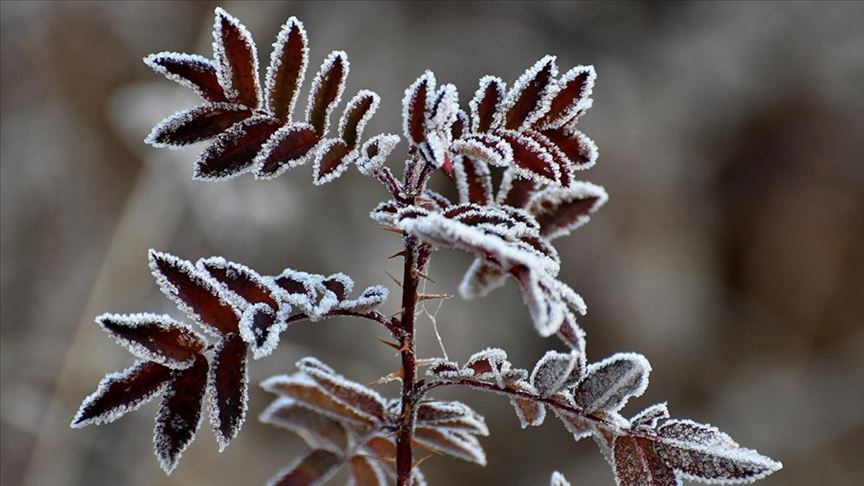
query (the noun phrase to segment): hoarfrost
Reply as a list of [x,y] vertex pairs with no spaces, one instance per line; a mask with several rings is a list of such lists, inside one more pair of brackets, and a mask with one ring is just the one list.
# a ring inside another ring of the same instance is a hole
[[472,132],[479,133],[486,132],[490,130],[498,128],[501,122],[501,106],[504,100],[506,85],[500,78],[487,75],[480,79],[478,88],[469,104],[471,112],[471,128]]
[[224,338],[216,345],[207,381],[208,392],[207,397],[210,420],[221,452],[227,447],[232,439],[236,437],[246,417],[248,402],[248,361],[246,345],[238,335],[229,335]]
[[158,73],[162,74],[167,78],[193,90],[205,100],[216,103],[227,101],[222,87],[219,81],[216,67],[211,60],[199,55],[163,51],[159,53],[150,55],[143,59],[144,63]]
[[94,392],[84,399],[70,425],[74,428],[81,428],[93,424],[99,425],[110,423],[145,404],[164,391],[172,377],[172,370],[157,363],[146,361],[138,361],[124,371],[107,374],[100,382]]
[[529,126],[549,110],[551,101],[553,81],[557,74],[556,57],[547,55],[538,61],[516,80],[508,93],[502,105],[504,127],[508,129],[516,129]]
[[582,372],[580,368],[579,353],[575,351],[564,353],[553,351],[547,351],[543,357],[538,361],[530,376],[530,383],[541,397],[548,397],[567,387],[567,384],[579,379]]
[[284,121],[290,120],[294,107],[296,103],[308,64],[308,38],[307,33],[301,21],[292,16],[282,26],[273,45],[270,64],[267,71],[265,84],[267,95],[267,109],[278,118]]
[[561,473],[557,471],[554,471],[550,479],[550,486],[572,486]]
[[258,66],[257,51],[251,33],[234,17],[218,6],[215,10],[215,17],[213,35],[214,40],[213,45],[214,58],[218,67],[217,73],[219,80],[230,100],[243,104],[251,108],[258,108],[261,98],[261,90],[258,78]]
[[168,474],[175,468],[182,454],[192,441],[200,425],[202,417],[202,402],[204,398],[208,374],[208,365],[206,360],[202,358],[197,359],[192,368],[172,372],[175,376],[163,395],[161,403],[155,419],[154,436],[154,451],[163,470]]
[[155,362],[172,369],[186,369],[192,365],[205,343],[202,337],[192,327],[174,320],[167,315],[139,313],[126,315],[116,314],[102,314],[96,318],[96,322],[121,345],[129,350],[133,355],[144,360]]
[[400,140],[399,135],[387,134],[381,134],[373,137],[366,141],[360,149],[359,156],[356,162],[358,170],[364,175],[370,176],[379,168],[383,166],[387,158]]
[[616,412],[622,408],[631,397],[640,396],[647,387],[651,367],[648,361],[644,356],[634,353],[618,353],[602,361],[589,365],[585,377],[574,390],[574,403],[588,413],[592,413],[596,411],[611,412]]
[[306,121],[315,128],[317,133],[322,136],[326,134],[329,127],[329,118],[331,113],[340,100],[345,88],[346,81],[350,68],[347,55],[344,51],[333,51],[326,57],[312,82],[306,112]]
[[273,133],[261,147],[251,164],[256,178],[265,180],[276,178],[288,170],[305,164],[318,146],[321,140],[313,126],[307,123],[290,123],[281,127]]
[[252,111],[243,105],[228,103],[212,103],[194,107],[190,109],[177,112],[154,126],[144,142],[156,148],[163,148],[176,149],[191,144],[212,139],[228,129],[235,124],[252,116]]

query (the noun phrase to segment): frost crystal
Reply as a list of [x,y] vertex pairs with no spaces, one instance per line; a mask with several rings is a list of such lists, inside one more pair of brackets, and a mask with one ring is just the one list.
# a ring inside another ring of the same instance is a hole
[[290,17],[281,28],[273,47],[270,64],[267,71],[266,77],[267,109],[282,120],[290,120],[308,64],[308,36],[302,23],[296,17]]
[[618,353],[600,362],[589,365],[585,377],[574,389],[574,400],[576,404],[587,412],[601,411],[610,412],[616,412],[622,408],[631,397],[640,396],[647,387],[651,367],[647,360],[641,355],[633,353]]
[[258,79],[258,66],[257,51],[251,33],[234,17],[217,6],[215,12],[213,52],[218,68],[217,72],[220,83],[231,100],[245,105],[251,108],[257,108],[261,98],[260,87]]

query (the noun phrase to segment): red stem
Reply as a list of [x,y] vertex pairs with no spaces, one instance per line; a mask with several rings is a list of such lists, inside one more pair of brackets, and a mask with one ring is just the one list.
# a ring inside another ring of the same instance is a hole
[[403,375],[402,380],[402,405],[397,436],[397,486],[406,486],[410,483],[413,461],[412,445],[415,413],[414,408],[416,389],[416,367],[414,333],[414,321],[420,271],[417,264],[419,250],[417,240],[410,236],[405,236],[405,242],[406,252],[403,273],[402,316],[401,320],[402,344],[401,354]]

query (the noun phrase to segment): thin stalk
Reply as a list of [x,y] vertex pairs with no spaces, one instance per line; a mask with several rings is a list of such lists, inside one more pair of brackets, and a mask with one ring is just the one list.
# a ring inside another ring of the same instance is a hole
[[419,274],[418,263],[419,245],[416,239],[410,236],[405,236],[405,242],[406,252],[403,271],[402,292],[402,310],[401,323],[402,339],[401,356],[403,373],[402,382],[401,412],[397,434],[397,486],[404,486],[409,484],[412,470],[413,456],[412,447],[415,412],[414,407],[416,388],[416,362],[414,336],[415,312],[418,296]]

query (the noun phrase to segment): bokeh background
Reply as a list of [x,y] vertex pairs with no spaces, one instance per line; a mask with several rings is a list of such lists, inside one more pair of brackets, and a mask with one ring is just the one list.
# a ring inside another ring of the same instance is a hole
[[[402,90],[426,68],[456,85],[467,102],[480,76],[494,72],[510,82],[544,53],[557,53],[562,70],[578,64],[595,64],[599,75],[594,107],[580,125],[600,146],[599,164],[582,176],[606,187],[612,198],[590,224],[557,245],[565,262],[562,277],[586,298],[589,358],[599,359],[619,350],[644,352],[654,366],[651,388],[627,410],[668,399],[673,415],[716,424],[744,444],[783,461],[786,467],[764,485],[860,484],[864,473],[864,244],[864,3],[765,3],[486,3],[269,3],[223,2],[253,31],[265,66],[273,37],[289,15],[301,17],[311,35],[311,69],[332,49],[346,49],[353,64],[347,93],[369,87],[384,97],[371,131],[399,131]],[[253,384],[249,419],[238,439],[220,456],[206,424],[170,478],[159,471],[150,442],[155,403],[111,425],[74,431],[67,426],[80,402],[107,372],[125,368],[132,358],[92,323],[99,312],[176,311],[159,293],[147,270],[146,250],[154,246],[191,259],[218,254],[272,274],[288,266],[321,273],[345,271],[361,286],[390,282],[384,272],[399,273],[398,264],[385,258],[400,247],[397,236],[376,229],[366,215],[385,192],[355,172],[324,188],[312,187],[309,166],[268,183],[248,177],[211,185],[190,180],[197,150],[157,151],[142,141],[155,121],[196,102],[191,93],[151,72],[140,60],[149,53],[170,50],[209,54],[213,3],[2,2],[2,21],[2,415],[0,481],[5,485],[131,485],[262,484],[303,448],[299,438],[255,420],[271,398]],[[578,485],[612,484],[612,474],[590,440],[575,444],[554,417],[540,428],[522,431],[505,399],[446,391],[440,396],[467,400],[487,417],[493,436],[483,440],[490,458],[487,469],[436,456],[423,465],[431,484],[543,484],[556,468]],[[461,360],[485,346],[505,347],[516,365],[528,368],[552,343],[536,336],[512,284],[480,302],[447,301],[436,316],[449,356]],[[311,353],[365,383],[398,367],[398,361],[366,322],[336,321],[293,327],[274,357],[253,364],[251,382],[292,370],[296,359]],[[453,293],[469,257],[452,252],[435,255],[430,290]],[[422,356],[440,354],[428,318],[420,323]]]

